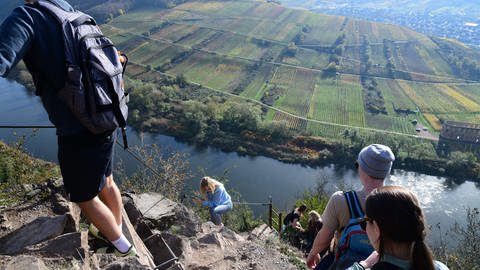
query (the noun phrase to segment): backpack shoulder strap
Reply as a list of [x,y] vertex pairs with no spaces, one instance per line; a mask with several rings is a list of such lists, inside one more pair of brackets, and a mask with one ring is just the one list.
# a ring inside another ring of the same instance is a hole
[[364,214],[359,200],[357,195],[355,191],[349,191],[344,193],[344,195],[346,199],[350,214],[351,219],[352,218],[360,218],[364,216]]
[[381,261],[374,265],[371,269],[374,270],[400,270],[401,268],[391,263],[383,261]]
[[75,10],[65,10],[49,1],[43,0],[35,2],[34,6],[37,6],[51,14],[54,17],[62,24],[66,21],[69,21],[72,25],[76,27],[82,24],[88,23],[96,25],[95,20],[90,16],[82,12]]

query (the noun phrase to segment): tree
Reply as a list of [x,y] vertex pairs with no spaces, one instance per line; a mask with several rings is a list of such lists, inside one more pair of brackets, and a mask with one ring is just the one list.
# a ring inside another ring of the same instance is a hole
[[183,75],[185,74],[180,74],[176,76],[175,80],[178,85],[179,85],[179,87],[183,88],[187,85],[187,81],[185,76]]
[[463,171],[467,171],[471,168],[476,166],[477,158],[474,153],[468,152],[452,151],[449,156],[449,160],[447,162],[447,166],[449,170],[461,172]]
[[285,53],[285,55],[291,57],[295,57],[295,55],[296,55],[298,51],[298,47],[296,46],[294,42],[290,42],[287,47]]
[[136,146],[129,149],[142,159],[142,164],[139,164],[137,169],[132,175],[127,176],[121,162],[117,165],[118,169],[115,170],[119,177],[122,189],[127,190],[133,190],[138,193],[147,192],[160,192],[166,197],[174,201],[179,202],[185,181],[190,174],[188,160],[186,154],[177,152],[168,151],[170,155],[165,155],[165,152],[155,144],[150,145],[144,145],[140,147]]
[[223,117],[220,123],[220,127],[222,130],[239,133],[242,131],[247,130],[256,131],[260,122],[260,116],[261,112],[258,107],[254,107],[250,104],[246,103],[234,103],[226,109],[227,110],[223,113]]
[[207,126],[207,122],[211,117],[208,111],[208,107],[204,104],[198,101],[192,100],[187,101],[183,102],[183,117],[181,120],[188,128],[189,131],[191,131],[192,135],[197,135],[197,138],[202,142],[204,138],[204,132]]
[[283,120],[284,121],[266,121],[262,123],[261,127],[260,132],[266,135],[270,135],[272,140],[280,140],[286,138],[288,138],[292,136],[292,132],[288,129],[287,124],[287,122]]

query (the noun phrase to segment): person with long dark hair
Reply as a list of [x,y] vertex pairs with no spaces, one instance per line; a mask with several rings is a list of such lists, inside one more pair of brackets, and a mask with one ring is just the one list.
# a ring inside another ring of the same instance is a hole
[[425,242],[425,238],[427,233],[427,224],[425,220],[424,212],[420,206],[417,198],[412,192],[405,188],[397,186],[384,186],[373,190],[367,197],[365,207],[366,216],[358,221],[366,231],[369,239],[375,250],[373,254],[365,260],[355,264],[346,270],[360,270],[369,268],[373,270],[433,270],[441,265],[440,269],[448,269],[443,264],[433,261],[432,252]]

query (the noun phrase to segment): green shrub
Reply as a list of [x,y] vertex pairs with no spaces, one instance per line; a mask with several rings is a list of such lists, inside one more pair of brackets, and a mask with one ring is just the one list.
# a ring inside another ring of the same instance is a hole
[[56,164],[33,158],[27,154],[26,154],[23,146],[27,137],[21,136],[19,140],[11,147],[0,141],[0,205],[7,206],[14,204],[22,200],[25,194],[22,184],[40,184],[46,182],[47,179],[61,176],[59,168]]

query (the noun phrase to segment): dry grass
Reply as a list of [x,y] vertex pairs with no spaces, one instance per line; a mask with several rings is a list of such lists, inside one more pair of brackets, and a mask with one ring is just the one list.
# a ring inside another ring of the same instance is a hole
[[458,92],[452,87],[447,85],[441,85],[437,87],[444,93],[452,98],[463,106],[463,107],[469,111],[479,111],[480,109],[480,105],[474,101]]

